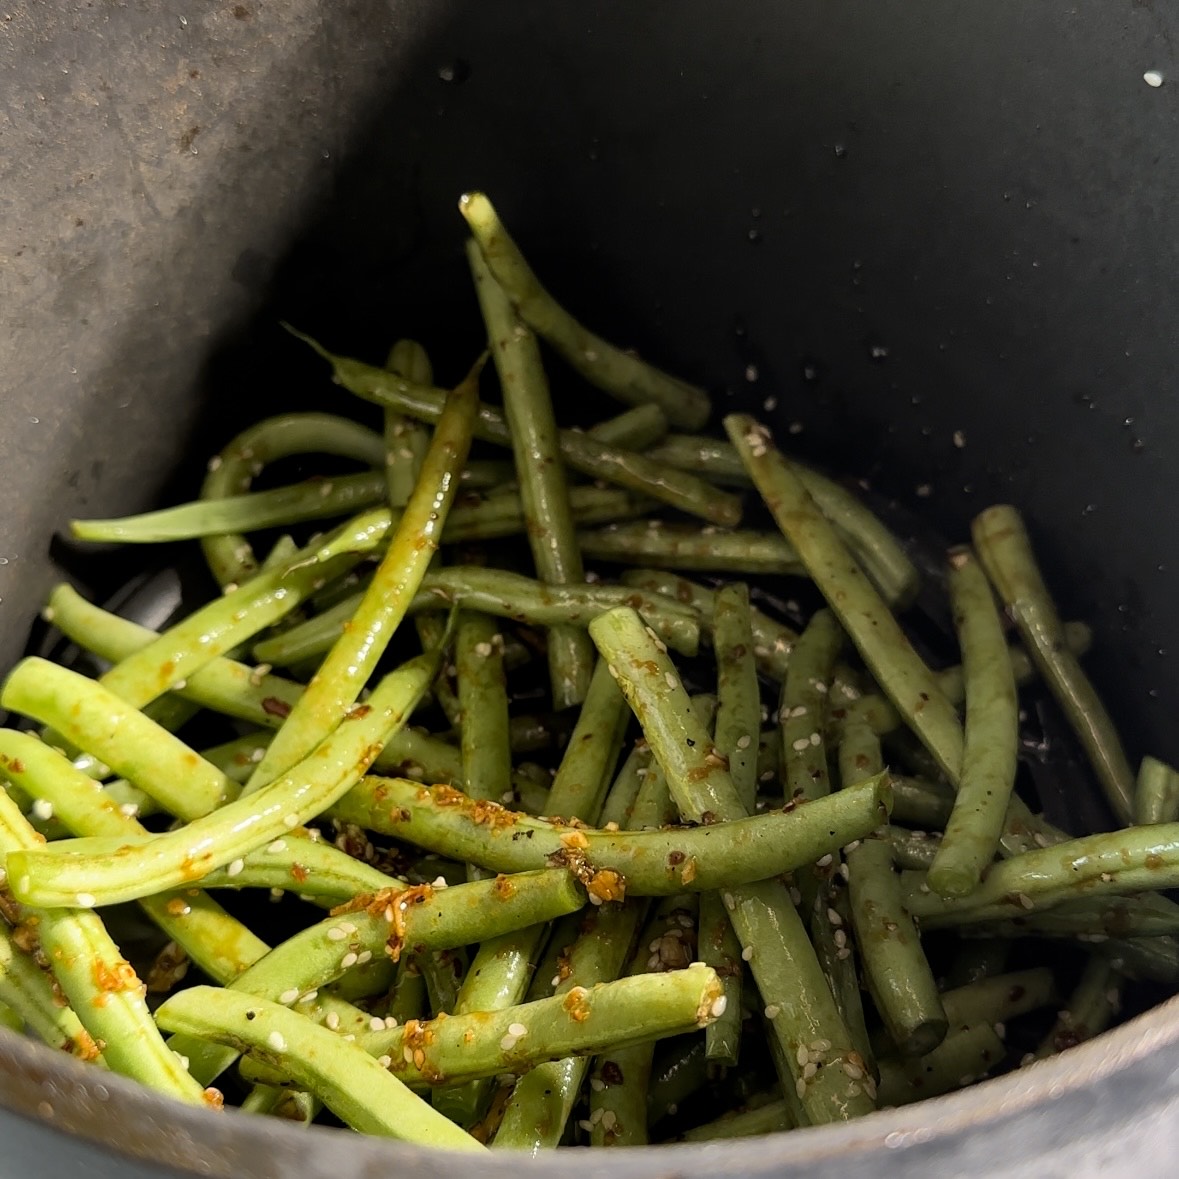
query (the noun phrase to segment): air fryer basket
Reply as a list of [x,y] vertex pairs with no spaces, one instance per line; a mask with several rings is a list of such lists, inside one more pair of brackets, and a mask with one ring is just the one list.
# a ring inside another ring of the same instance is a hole
[[[19,654],[56,567],[47,540],[68,516],[135,510],[192,487],[203,456],[245,421],[278,406],[329,406],[338,393],[308,380],[308,360],[274,323],[289,318],[344,351],[373,352],[395,333],[416,336],[457,368],[476,346],[478,322],[462,265],[457,195],[470,186],[488,189],[551,287],[601,330],[716,391],[718,405],[773,410],[809,455],[868,480],[954,537],[986,502],[1020,504],[1066,614],[1093,622],[1097,642],[1088,662],[1132,753],[1176,757],[1178,535],[1169,507],[1177,498],[1179,215],[1175,210],[1179,15],[1151,2],[946,5],[933,0],[771,0],[492,4],[386,0],[117,3],[49,0],[12,5],[2,30],[6,105],[0,113],[0,222],[4,508],[0,516],[0,658]],[[1179,1143],[1179,1011],[1172,1001],[1063,1057],[950,1097],[843,1126],[724,1146],[564,1156],[568,1173],[853,1176],[879,1172],[1107,1175],[1151,1172]],[[353,1136],[182,1109],[4,1033],[0,1037],[0,1123],[14,1175],[290,1175],[451,1174],[451,1159]],[[488,1175],[552,1168],[492,1155]]]

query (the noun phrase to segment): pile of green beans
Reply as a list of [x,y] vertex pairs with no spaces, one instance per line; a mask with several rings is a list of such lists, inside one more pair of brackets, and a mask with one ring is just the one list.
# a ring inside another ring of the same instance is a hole
[[[797,461],[754,416],[730,414],[717,434],[702,434],[709,396],[576,322],[541,284],[483,194],[459,202],[488,349],[453,390],[438,387],[422,346],[397,339],[381,365],[335,355],[303,335],[366,423],[333,413],[285,414],[254,424],[211,458],[196,500],[134,518],[71,522],[78,543],[198,542],[209,570],[209,601],[159,633],[56,586],[43,613],[64,652],[86,651],[103,671],[94,677],[34,655],[11,668],[0,690],[12,727],[0,730],[0,1024],[182,1100],[308,1123],[327,1114],[357,1131],[462,1151],[618,1146],[787,1132],[929,1097],[1060,1052],[1107,1027],[1139,982],[1179,986],[1179,907],[1161,893],[1179,885],[1179,772],[1149,756],[1136,774],[1081,661],[1092,636],[1082,623],[1061,621],[1015,508],[989,507],[937,569],[905,547],[846,484]],[[1110,808],[1109,831],[1064,833],[1033,809],[1020,753],[1029,701],[1060,711],[1092,773]],[[615,415],[592,425],[559,421],[575,380],[620,403]],[[932,664],[913,603],[941,593],[955,630]],[[320,476],[268,487],[264,468],[294,455],[333,457]],[[127,901],[155,933],[127,956],[115,941]],[[762,601],[808,601],[789,626]]]

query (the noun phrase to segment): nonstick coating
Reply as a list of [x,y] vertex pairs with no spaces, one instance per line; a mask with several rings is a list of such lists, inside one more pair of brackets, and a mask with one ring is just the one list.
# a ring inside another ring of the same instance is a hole
[[[72,514],[108,515],[186,494],[206,453],[242,422],[276,406],[331,406],[337,396],[274,322],[285,316],[339,348],[375,357],[394,333],[422,337],[454,378],[478,341],[454,202],[465,187],[487,188],[552,289],[597,328],[715,390],[718,403],[766,411],[808,455],[860,476],[958,538],[974,510],[999,498],[1021,504],[1064,610],[1096,626],[1091,666],[1132,752],[1179,758],[1176,498],[1177,378],[1179,9],[1149,1],[958,4],[917,0],[485,4],[356,0],[17,3],[3,25],[4,108],[0,111],[0,259],[4,509],[0,517],[0,659],[19,654],[55,567],[46,539]],[[932,1104],[765,1143],[562,1159],[569,1173],[617,1175],[971,1173],[1131,1175],[1179,1147],[1179,1013],[1169,1005],[1051,1063]],[[181,1112],[4,1034],[0,1040],[0,1114],[10,1174],[162,1175],[110,1151],[226,1176],[451,1174],[448,1160],[351,1137]],[[87,571],[95,590],[120,581],[124,568]],[[513,1159],[486,1166],[487,1173],[531,1170]]]

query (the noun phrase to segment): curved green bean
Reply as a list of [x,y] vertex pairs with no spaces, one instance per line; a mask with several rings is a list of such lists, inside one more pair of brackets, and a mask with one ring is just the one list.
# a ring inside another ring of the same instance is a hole
[[366,703],[315,748],[306,761],[252,796],[244,796],[178,829],[145,838],[72,840],[14,854],[9,861],[10,885],[21,900],[45,906],[110,904],[189,884],[216,868],[231,865],[252,851],[284,835],[322,812],[363,776],[389,734],[402,725],[427,688],[437,657],[419,656],[384,678]]
[[702,825],[613,832],[513,812],[493,803],[471,800],[455,789],[441,785],[428,788],[406,779],[366,777],[327,811],[332,817],[492,871],[513,872],[534,870],[548,863],[566,863],[584,876],[592,897],[609,902],[620,889],[637,896],[663,896],[685,891],[704,891],[767,879],[809,864],[875,829],[888,806],[889,780],[882,773],[828,797],[740,819],[706,822]]
[[632,353],[618,348],[583,327],[546,292],[484,194],[473,192],[462,195],[458,205],[490,270],[526,324],[549,342],[584,378],[605,392],[629,404],[658,403],[672,423],[691,429],[701,427],[710,415],[711,403],[705,391],[660,371]]
[[1039,570],[1023,522],[1015,509],[1004,504],[989,508],[973,520],[972,532],[975,546],[986,573],[1016,623],[1043,679],[1060,705],[1090,761],[1112,809],[1120,822],[1130,822],[1133,814],[1134,778],[1114,725],[1087,676],[1066,646],[1059,617]]
[[957,795],[936,857],[929,870],[929,885],[941,896],[965,896],[975,888],[997,851],[1016,775],[1019,738],[1018,697],[1001,621],[986,576],[968,549],[959,547],[949,554],[948,584],[962,656],[966,691],[964,754]]
[[[565,470],[560,458],[555,415],[536,337],[518,318],[503,289],[492,276],[476,243],[467,241],[467,257],[502,390],[504,415],[509,429],[524,512],[526,533],[539,581],[551,584],[579,583],[584,580],[582,560],[575,534]],[[554,708],[559,710],[582,702],[589,687],[593,664],[593,648],[584,632],[566,625],[551,629],[547,647]]]
[[771,438],[765,427],[747,415],[733,414],[724,419],[726,429],[774,518],[794,547],[872,673],[899,713],[936,758],[951,782],[958,779],[962,764],[963,733],[957,714],[924,661],[917,654],[879,594],[869,582]]

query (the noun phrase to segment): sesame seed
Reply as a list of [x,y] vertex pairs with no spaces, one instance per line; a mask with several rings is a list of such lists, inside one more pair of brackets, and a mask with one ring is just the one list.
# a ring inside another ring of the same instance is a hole
[[1162,86],[1164,81],[1164,76],[1160,71],[1151,69],[1144,72],[1143,77],[1144,82],[1149,86],[1153,88],[1158,88]]
[[431,886],[436,890],[441,890],[448,887],[448,882],[444,876],[439,875],[431,882]]
[[376,1032],[383,1031],[385,1026],[383,1017],[377,1016],[372,1016],[369,1021],[369,1026],[370,1030]]
[[837,927],[842,926],[843,922],[842,916],[834,908],[827,908],[827,916],[830,924]]
[[485,641],[481,641],[475,645],[474,649],[476,654],[484,658],[489,657],[492,653],[492,647],[490,643]]
[[280,854],[288,848],[285,840],[279,839],[271,843],[266,849],[269,854]]
[[1004,1039],[1006,1034],[1006,1028],[1004,1022],[998,1022],[993,1025],[993,1029],[999,1039]]
[[773,1004],[765,1006],[764,1015],[766,1019],[771,1020],[775,1019],[780,1013],[780,1006]]
[[362,965],[372,960],[373,955],[370,950],[365,949],[365,950],[360,951],[357,957],[357,964]]
[[279,997],[279,1002],[285,1005],[293,1004],[298,999],[299,995],[298,988],[291,988],[281,993]]
[[809,1061],[809,1051],[805,1045],[800,1045],[795,1056],[800,1067],[805,1066]]
[[[93,908],[96,904],[96,897],[89,893],[81,892],[76,895],[77,905],[83,908]],[[25,884],[26,878],[22,878],[22,889]]]
[[952,440],[955,447],[960,449],[965,447],[966,443],[966,438],[965,433],[961,430],[956,430],[952,436]]
[[846,960],[851,954],[850,948],[845,946],[838,949],[836,955],[837,959],[842,960]]
[[796,1082],[796,1090],[797,1096],[801,1099],[805,1098],[807,1089],[806,1081],[800,1077]]
[[279,1031],[276,1030],[269,1033],[267,1041],[270,1047],[279,1052],[285,1051],[287,1046],[285,1039]]
[[348,935],[347,931],[340,926],[335,926],[327,929],[327,939],[334,941],[343,941]]
[[391,1067],[392,1061],[392,1056],[385,1054],[377,1058],[379,1063],[382,1067],[387,1069]]
[[338,1013],[333,1011],[327,1014],[324,1021],[326,1026],[333,1031],[338,1030],[340,1025],[340,1017]]
[[846,1061],[843,1064],[843,1068],[846,1074],[851,1078],[855,1080],[861,1080],[864,1076],[864,1069],[854,1062]]
[[283,822],[288,829],[293,829],[299,825],[299,816],[296,814],[289,814],[284,817]]
[[1049,840],[1042,832],[1035,832],[1033,835],[1033,840],[1036,844],[1038,846],[1043,848],[1049,846]]
[[509,1024],[508,1033],[518,1038],[525,1036],[528,1030],[526,1026],[518,1022]]
[[229,863],[226,870],[228,875],[232,877],[241,873],[244,867],[244,859],[238,858]]
[[748,962],[752,960],[754,952],[752,946],[747,946],[742,949],[741,957],[743,961]]
[[617,1117],[613,1110],[604,1110],[600,1119],[602,1127],[607,1131],[613,1129],[617,1123]]
[[1034,902],[1032,898],[1021,892],[1018,896],[1019,904],[1026,910],[1032,910],[1034,907]]
[[299,1003],[304,1004],[313,1002],[318,996],[318,990],[309,990],[300,997]]
[[833,861],[833,856],[831,853],[827,853],[816,861],[816,866],[820,868],[825,868],[831,865]]
[[664,677],[666,683],[669,688],[675,688],[677,683],[676,676],[671,672],[667,672]]
[[354,952],[347,952],[340,961],[341,968],[346,970],[357,964],[358,958],[358,954]]
[[745,750],[751,745],[751,737],[748,735],[743,735],[736,741],[736,746],[738,750]]
[[807,749],[810,744],[809,738],[803,737],[797,739],[792,742],[792,748],[794,751],[801,752]]
[[847,943],[847,934],[842,928],[834,930],[833,939],[837,948],[844,948]]
[[722,994],[713,1000],[710,1007],[710,1013],[714,1018],[719,1019],[724,1013],[727,1007],[727,997]]
[[414,1052],[413,1048],[409,1046],[405,1046],[402,1053],[404,1062],[412,1065]]
[[804,1066],[802,1074],[803,1078],[808,1080],[817,1075],[818,1069],[818,1065],[813,1062],[809,1062]]
[[593,1124],[587,1119],[580,1119],[577,1124],[579,1128],[588,1133],[593,1130]]
[[593,1092],[601,1092],[605,1090],[606,1086],[605,1082],[600,1077],[593,1077],[590,1081],[590,1087]]
[[727,910],[732,911],[736,908],[736,902],[733,894],[726,892],[722,893],[722,900],[724,905]]
[[43,798],[37,798],[32,805],[32,809],[35,816],[39,819],[46,821],[53,817],[54,809],[51,801]]
[[600,1108],[593,1111],[590,1116],[591,1123],[595,1125],[602,1120],[606,1111]]
[[120,805],[119,809],[122,814],[127,817],[133,818],[137,816],[139,812],[139,808],[138,804],[129,802]]

